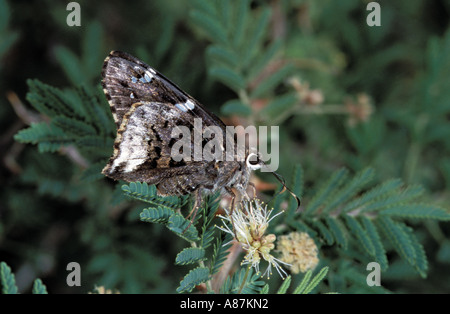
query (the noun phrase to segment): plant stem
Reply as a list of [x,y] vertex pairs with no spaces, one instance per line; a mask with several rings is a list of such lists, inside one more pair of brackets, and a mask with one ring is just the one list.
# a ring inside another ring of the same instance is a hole
[[[208,293],[212,292],[211,279],[206,282],[207,291]],[[203,261],[201,260],[198,262],[200,267],[206,268],[206,267]],[[193,248],[197,248],[197,244],[193,241],[192,240],[191,245]]]
[[243,280],[239,289],[238,294],[241,294],[247,279],[249,272],[251,267],[247,267],[247,269]]
[[314,106],[307,106],[301,103],[295,105],[289,110],[285,111],[272,121],[272,125],[280,124],[286,119],[292,115],[319,115],[328,114],[332,115],[337,114],[348,114],[348,111],[345,105],[339,104],[334,104]]
[[428,116],[425,114],[421,114],[418,118],[415,123],[412,130],[412,142],[409,148],[408,153],[405,160],[404,173],[406,183],[413,183],[417,167],[420,157],[422,149],[422,140],[423,134],[425,130],[429,120]]

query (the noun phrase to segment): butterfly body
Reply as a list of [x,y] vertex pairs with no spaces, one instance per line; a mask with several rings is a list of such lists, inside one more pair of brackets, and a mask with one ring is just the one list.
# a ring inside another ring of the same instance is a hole
[[[194,158],[195,144],[195,132],[203,133],[208,127],[215,127],[222,132],[222,143],[233,143],[234,139],[227,136],[225,124],[196,100],[184,92],[168,79],[145,63],[126,53],[114,51],[104,60],[102,85],[118,129],[113,154],[109,162],[103,170],[104,174],[116,180],[137,181],[155,184],[160,195],[184,195],[202,191],[206,192],[225,191],[229,193],[234,188],[244,194],[249,181],[250,171],[261,166],[249,163],[247,150],[244,160],[239,160],[233,150],[232,160],[225,158],[225,151],[220,151],[219,158],[208,160]],[[173,130],[181,125],[191,131],[191,144],[192,152],[180,160],[173,157],[173,148],[177,139],[173,137]],[[201,130],[196,129],[195,119],[201,119]],[[202,138],[201,149],[211,140]]]

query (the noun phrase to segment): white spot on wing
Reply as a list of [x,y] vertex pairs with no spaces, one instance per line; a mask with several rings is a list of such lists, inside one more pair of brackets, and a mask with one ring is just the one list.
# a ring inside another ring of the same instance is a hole
[[195,104],[192,101],[188,100],[184,103],[179,103],[175,104],[176,107],[184,112],[187,112],[189,110],[193,110],[195,108]]
[[148,134],[146,124],[142,117],[152,114],[151,109],[143,106],[140,106],[129,118],[126,129],[122,134],[122,139],[120,143],[120,151],[113,163],[111,169],[112,170],[120,166],[124,163],[125,165],[123,172],[131,172],[146,161],[148,153],[147,150]]
[[178,103],[174,105],[176,106],[176,107],[184,112],[187,112],[188,110],[188,109],[185,105],[181,103]]
[[148,70],[146,71],[144,76],[146,81],[148,82],[152,82],[151,81],[153,78],[153,74],[149,71]]
[[188,99],[185,104],[185,107],[190,110],[193,110],[195,106],[193,102],[192,102]]

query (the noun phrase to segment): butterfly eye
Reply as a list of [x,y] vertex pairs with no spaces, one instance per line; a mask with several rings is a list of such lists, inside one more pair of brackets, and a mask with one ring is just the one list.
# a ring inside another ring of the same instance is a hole
[[252,153],[248,155],[247,160],[247,165],[250,169],[255,170],[259,169],[261,168],[259,156],[256,154]]
[[249,164],[253,165],[257,165],[259,162],[259,158],[255,159],[257,160],[249,160]]

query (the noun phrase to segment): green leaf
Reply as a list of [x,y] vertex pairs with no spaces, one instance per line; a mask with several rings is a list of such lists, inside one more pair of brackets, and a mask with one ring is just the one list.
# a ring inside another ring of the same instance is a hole
[[245,81],[241,74],[228,68],[221,66],[214,66],[209,68],[208,72],[211,77],[223,83],[236,92],[240,90],[245,88]]
[[209,280],[209,269],[204,267],[197,267],[189,272],[180,283],[180,286],[175,290],[179,293],[186,292],[191,292],[194,287],[200,284]]
[[38,148],[40,153],[47,152],[54,152],[60,149],[62,146],[70,144],[74,141],[68,138],[64,132],[53,124],[49,124],[45,122],[40,122],[38,123],[32,123],[29,128],[21,130],[14,136],[14,139],[19,142],[24,143],[38,144]]
[[333,210],[335,210],[338,206],[347,201],[357,193],[373,178],[374,174],[374,170],[371,168],[367,168],[357,173],[357,174],[346,184],[341,188],[334,193],[332,197],[328,202],[323,209],[324,214],[328,213]]
[[249,64],[254,57],[258,53],[258,49],[261,47],[261,43],[267,30],[268,25],[270,21],[271,11],[265,6],[256,21],[252,23],[251,28],[245,37],[250,40],[242,42],[243,46],[239,48],[242,53],[242,64]]
[[235,272],[230,280],[229,276],[220,290],[221,293],[231,293],[252,294],[259,293],[264,285],[266,285],[264,281],[260,280],[260,274],[253,274],[253,268],[249,267],[245,267],[240,269],[240,271]]
[[83,112],[83,117],[95,126],[101,135],[107,135],[115,138],[116,132],[116,126],[111,113],[109,105],[103,95],[103,91],[100,87],[92,91],[84,86],[79,86],[75,89],[76,95],[80,98],[79,103]]
[[251,98],[259,98],[267,95],[271,93],[278,85],[289,77],[293,72],[294,68],[291,64],[287,64],[282,67],[259,83],[255,89],[251,93]]
[[212,41],[224,44],[226,44],[228,40],[227,35],[225,29],[217,18],[213,16],[204,13],[197,10],[193,10],[189,14],[195,25],[203,30]]
[[64,116],[57,116],[52,119],[52,123],[57,127],[64,131],[66,135],[74,137],[92,136],[97,134],[95,128],[91,125],[79,120],[74,119]]
[[337,218],[331,217],[326,217],[325,220],[338,245],[339,245],[344,248],[342,249],[347,249],[348,245],[348,241],[345,227]]
[[80,177],[80,179],[84,181],[85,182],[92,182],[104,178],[104,176],[101,171],[105,167],[106,163],[105,161],[101,161],[96,163],[91,164],[88,168],[83,171]]
[[64,92],[59,89],[49,85],[43,83],[38,80],[33,80],[29,79],[27,82],[29,88],[29,92],[27,93],[26,98],[33,106],[36,110],[45,115],[49,116],[51,118],[59,115],[73,117],[75,118],[75,111],[72,106],[73,106],[66,98]]
[[362,245],[365,250],[370,256],[374,256],[375,254],[375,248],[371,240],[371,239],[367,233],[362,227],[358,221],[353,217],[346,215],[344,215],[345,220],[347,225],[349,229],[353,234],[355,239]]
[[233,42],[233,45],[237,51],[239,46],[240,48],[245,38],[245,28],[248,24],[249,16],[249,10],[250,6],[248,0],[241,0],[233,3],[235,4],[234,10],[232,27],[233,27],[231,34],[233,34],[232,38]]
[[197,230],[191,222],[191,221],[184,218],[181,214],[175,213],[174,215],[170,216],[168,221],[167,224],[167,228],[177,234],[177,235],[190,242],[199,240],[198,232]]
[[54,53],[57,61],[59,62],[68,78],[74,85],[84,82],[86,78],[83,72],[83,68],[81,63],[79,59],[72,51],[67,48],[63,46],[58,46],[54,49]]
[[217,237],[217,241],[214,245],[213,255],[212,256],[210,265],[211,271],[211,275],[213,275],[219,271],[227,257],[230,252],[229,251],[230,246],[231,248],[231,243],[232,237],[231,235],[227,233],[224,240],[223,240],[219,237]]
[[284,117],[289,111],[298,101],[297,95],[294,93],[287,93],[287,94],[273,98],[259,113],[264,119],[268,121],[276,119],[278,121],[282,119],[279,117]]
[[410,265],[415,265],[416,255],[416,250],[411,240],[410,234],[406,231],[401,223],[393,221],[392,219],[386,216],[381,216],[376,220],[377,226],[379,226],[388,239],[392,244],[401,257],[407,260]]
[[[297,197],[301,198],[301,197],[303,193],[303,185],[304,175],[303,170],[300,164],[295,164],[293,173],[290,186],[292,191]],[[285,219],[293,219],[295,214],[296,213],[298,208],[298,204],[297,199],[290,195],[289,197],[288,206]]]
[[[87,30],[83,39],[83,50],[82,54],[83,72],[89,75],[86,79],[92,79],[97,71],[96,69],[100,68],[102,64],[103,60],[103,56],[101,54],[101,45],[103,36],[103,32],[101,23],[97,21],[94,21],[87,26]],[[74,82],[77,86],[80,81]]]
[[159,206],[158,208],[149,208],[143,209],[143,210],[140,214],[140,220],[145,222],[160,223],[164,223],[164,224],[168,222],[170,217],[174,214],[174,212],[171,208],[163,207]]
[[342,168],[337,171],[333,173],[329,180],[324,184],[314,196],[308,204],[303,214],[304,215],[309,215],[319,209],[335,191],[344,181],[348,175],[348,169]]
[[383,244],[375,226],[372,221],[368,218],[363,216],[361,219],[362,221],[367,234],[370,238],[375,250],[373,256],[380,265],[380,266],[382,270],[386,270],[388,267],[388,262],[385,249],[384,248]]
[[386,198],[395,193],[398,193],[398,189],[402,186],[403,182],[399,179],[391,179],[371,189],[365,193],[361,196],[348,203],[342,210],[342,212],[349,212],[356,209],[360,209],[370,203],[382,198]]
[[222,105],[221,109],[221,113],[228,116],[231,115],[237,115],[246,117],[247,116],[251,115],[252,112],[250,107],[245,104],[239,100],[238,99],[228,100],[225,104]]
[[415,257],[414,264],[412,265],[418,272],[422,278],[426,278],[427,277],[428,265],[428,261],[426,256],[425,251],[422,245],[417,239],[417,238],[413,232],[412,228],[408,227],[404,224],[402,224],[402,227],[405,232],[409,234],[411,243],[414,249],[415,253]]
[[36,279],[34,282],[32,292],[34,294],[48,294],[46,286],[45,286],[41,280],[42,279]]
[[305,290],[308,285],[309,281],[310,283],[310,279],[312,276],[312,270],[308,270],[304,276],[302,280],[295,290],[294,290],[293,294],[302,294]]
[[276,40],[271,43],[269,47],[265,48],[264,51],[256,56],[255,61],[250,64],[249,74],[247,78],[247,83],[248,83],[256,79],[256,78],[261,72],[269,63],[273,59],[274,59],[277,53],[280,49],[282,45],[282,40]]
[[334,239],[333,235],[323,223],[319,220],[314,220],[313,219],[312,224],[319,232],[321,236],[325,241],[325,242],[327,245],[331,245],[334,243]]
[[149,185],[146,183],[136,182],[132,182],[127,185],[122,185],[122,189],[126,195],[132,198],[140,200],[151,204],[154,206],[161,206],[166,207],[172,209],[177,209],[181,207],[182,201],[178,198],[174,196],[164,197],[157,195],[157,191],[155,185]]
[[231,50],[226,47],[216,45],[212,45],[207,48],[206,53],[206,54],[210,60],[212,60],[216,63],[221,63],[227,68],[237,68],[239,61],[239,57],[235,52]]
[[267,284],[265,285],[264,286],[260,291],[260,294],[268,294],[269,292],[269,285]]
[[305,294],[309,294],[315,288],[316,288],[325,277],[327,275],[329,268],[330,267],[325,267],[320,270],[320,271],[308,284],[305,288],[302,293]]
[[289,277],[285,278],[282,284],[279,289],[278,288],[277,294],[285,294],[287,291],[291,283],[291,276],[287,276]]
[[192,248],[187,248],[183,249],[180,253],[177,254],[175,264],[178,265],[182,265],[191,264],[205,259],[205,250],[202,248],[190,247]]
[[393,194],[388,197],[377,200],[365,206],[361,211],[361,213],[365,212],[369,212],[380,211],[401,204],[412,201],[414,199],[420,196],[424,193],[424,189],[421,186],[417,185],[415,186],[411,186],[407,188],[400,192]]
[[171,15],[166,15],[166,18],[161,21],[160,34],[157,40],[154,51],[156,58],[159,62],[167,54],[172,45],[174,36],[175,35],[176,17]]
[[16,294],[18,293],[18,289],[16,285],[15,277],[11,270],[11,269],[5,262],[1,262],[0,265],[0,281],[2,288],[2,293],[5,294]]
[[216,8],[216,10],[218,18],[221,22],[222,25],[230,25],[232,21],[231,10],[231,2],[229,1],[217,1],[215,2]]
[[202,230],[202,232],[201,241],[199,246],[203,248],[203,249],[207,249],[211,244],[214,239],[215,229],[216,229],[215,227],[211,227],[207,229],[205,226]]
[[450,221],[450,214],[444,209],[433,205],[423,204],[405,204],[403,205],[399,205],[381,211],[379,215],[384,215],[392,217],[408,218],[425,219],[434,219],[442,221]]

